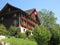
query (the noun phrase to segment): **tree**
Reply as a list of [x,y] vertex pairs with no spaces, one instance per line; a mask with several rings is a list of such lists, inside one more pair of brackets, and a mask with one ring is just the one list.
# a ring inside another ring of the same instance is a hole
[[55,17],[53,12],[45,9],[42,9],[42,10],[38,12],[41,22],[41,25],[46,27],[48,31],[49,30],[51,32],[52,36],[50,40],[50,45],[58,45],[58,44],[60,41],[59,42],[60,36],[60,28],[59,24],[56,24],[56,22],[57,18]]
[[49,30],[47,30],[45,26],[43,26],[37,27],[39,26],[35,27],[34,32],[33,30],[33,35],[35,39],[38,44],[39,45],[48,45],[48,43],[51,37],[51,34]]
[[50,33],[51,31],[52,36],[50,40],[49,45],[58,45],[60,42],[60,26],[57,24],[54,25],[54,26],[50,28]]
[[54,17],[54,13],[51,11],[44,9],[42,9],[42,10],[38,12],[38,15],[40,19],[41,23],[41,25],[45,25],[47,27],[52,27],[55,23],[56,25],[56,19],[58,18]]

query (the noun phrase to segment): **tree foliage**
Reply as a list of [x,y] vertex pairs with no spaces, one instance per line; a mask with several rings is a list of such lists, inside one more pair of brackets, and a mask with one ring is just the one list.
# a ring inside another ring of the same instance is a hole
[[41,25],[46,25],[44,26],[50,27],[55,24],[56,24],[56,19],[58,18],[55,17],[53,12],[45,9],[42,9],[42,10],[38,12],[38,15],[40,19],[41,23]]
[[30,34],[31,36],[31,31],[30,30],[26,30],[26,32],[25,32],[27,37],[29,37]]
[[5,26],[1,24],[0,27],[0,35],[7,35],[8,32]]
[[49,45],[58,45],[58,44],[60,41],[60,28],[59,24],[56,23],[57,18],[55,17],[53,12],[45,9],[43,9],[37,13],[40,14],[38,16],[40,17],[41,25],[46,27],[46,29],[50,31],[52,35],[52,36],[49,43],[51,44]]
[[7,30],[10,32],[10,36],[15,36],[17,34],[18,28],[16,26],[12,26]]
[[50,44],[48,45],[58,45],[60,42],[60,26],[57,24],[54,25],[54,26],[50,28],[50,33],[51,31],[52,36],[50,40]]
[[19,32],[14,36],[17,38],[21,38],[26,39],[26,34],[24,33]]
[[50,40],[51,36],[51,34],[49,30],[47,30],[45,26],[43,26],[37,27],[39,26],[35,27],[34,32],[33,30],[33,35],[35,39],[38,44],[39,45],[48,45],[48,41]]

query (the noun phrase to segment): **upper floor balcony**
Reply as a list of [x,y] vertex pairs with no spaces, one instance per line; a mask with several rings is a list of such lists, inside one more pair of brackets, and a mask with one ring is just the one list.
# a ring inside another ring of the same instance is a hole
[[27,19],[23,17],[21,17],[21,19],[35,26],[38,25],[36,24],[31,20]]

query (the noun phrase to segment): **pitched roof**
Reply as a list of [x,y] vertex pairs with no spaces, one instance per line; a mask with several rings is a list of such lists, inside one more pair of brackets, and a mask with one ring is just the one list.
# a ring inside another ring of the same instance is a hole
[[11,4],[8,3],[2,8],[1,13],[2,13],[9,7],[11,7],[23,12],[23,13],[28,14],[26,12],[21,9],[11,5]]
[[18,10],[20,10],[24,12],[29,15],[30,15],[37,9],[31,9],[24,11],[16,7],[11,5],[12,4],[7,3],[3,8],[1,11],[2,13],[8,6],[9,8],[9,6],[14,8]]
[[25,12],[30,15],[37,9],[28,9],[30,10],[26,10]]
[[17,7],[10,5],[8,2],[3,8],[1,11],[4,11],[8,6],[12,7],[16,9],[20,9],[19,8],[15,8]]
[[[12,4],[7,3],[3,8],[1,11],[1,12],[5,11],[8,7],[11,7],[21,11],[25,13],[25,11],[24,11],[21,9],[11,5]],[[26,14],[27,14],[28,13],[26,13]]]

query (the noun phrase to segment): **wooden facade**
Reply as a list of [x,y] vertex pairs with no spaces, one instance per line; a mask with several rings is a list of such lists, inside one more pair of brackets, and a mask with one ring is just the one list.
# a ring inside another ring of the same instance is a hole
[[0,24],[2,24],[6,26],[7,28],[11,26],[12,25],[19,27],[19,25],[20,25],[25,28],[32,30],[36,25],[40,25],[40,21],[38,17],[38,15],[36,9],[32,9],[24,11],[11,5],[7,3],[4,7],[0,12]]

